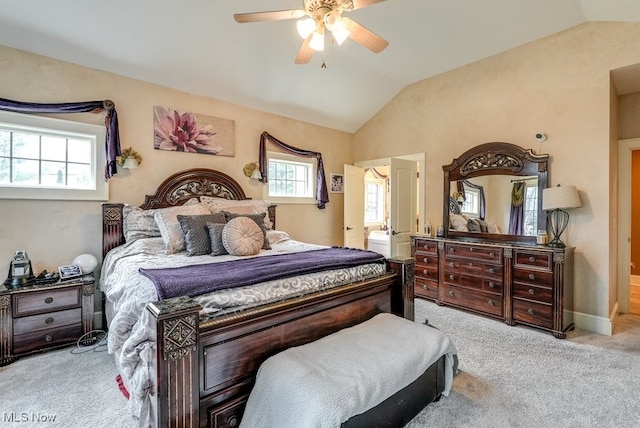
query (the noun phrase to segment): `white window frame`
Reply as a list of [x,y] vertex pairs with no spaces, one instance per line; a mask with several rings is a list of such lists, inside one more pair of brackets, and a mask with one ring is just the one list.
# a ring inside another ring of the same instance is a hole
[[269,192],[269,185],[270,177],[267,176],[267,182],[263,189],[263,193],[264,199],[268,200],[273,203],[280,204],[317,204],[316,196],[317,192],[317,159],[314,157],[304,157],[278,152],[266,152],[267,169],[267,175],[269,170],[269,162],[272,160],[307,165],[309,168],[309,185],[310,189],[309,194],[312,195],[308,197],[286,196],[272,196]]
[[379,186],[378,196],[379,200],[378,211],[380,215],[380,219],[376,221],[367,221],[366,216],[366,209],[368,202],[368,192],[365,188],[365,227],[370,226],[380,225],[384,224],[385,218],[386,192],[385,179],[380,179],[366,178],[365,181],[365,187],[367,184],[371,184]]
[[0,199],[27,199],[50,200],[92,200],[107,201],[109,197],[109,188],[108,183],[104,178],[103,170],[106,163],[106,156],[104,148],[106,133],[105,126],[84,123],[34,115],[4,111],[0,111],[0,127],[10,130],[23,131],[53,135],[74,136],[90,140],[92,145],[92,176],[93,188],[85,189],[36,186],[21,184],[12,184],[0,183]]
[[480,190],[468,186],[464,188],[465,200],[461,206],[461,213],[475,218],[479,218],[480,214]]

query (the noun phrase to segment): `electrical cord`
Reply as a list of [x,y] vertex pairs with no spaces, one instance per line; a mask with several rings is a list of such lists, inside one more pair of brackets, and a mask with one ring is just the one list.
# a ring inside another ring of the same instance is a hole
[[[69,351],[73,354],[79,354],[91,351],[96,352],[103,352],[107,350],[107,341],[108,333],[103,330],[92,330],[82,335],[76,342],[76,347]],[[81,343],[87,338],[94,335],[96,336],[96,340],[90,344],[86,345]]]

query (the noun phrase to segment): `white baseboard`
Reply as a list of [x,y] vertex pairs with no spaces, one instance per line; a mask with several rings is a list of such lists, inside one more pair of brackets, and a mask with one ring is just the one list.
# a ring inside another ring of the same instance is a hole
[[613,334],[613,327],[618,315],[618,306],[617,301],[609,317],[610,318],[601,317],[578,312],[573,312],[573,317],[576,328],[610,336]]

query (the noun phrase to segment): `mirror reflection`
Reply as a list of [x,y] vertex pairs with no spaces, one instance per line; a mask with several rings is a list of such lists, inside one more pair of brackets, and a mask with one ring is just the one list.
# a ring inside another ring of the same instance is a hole
[[451,230],[462,232],[482,232],[523,236],[535,236],[538,231],[538,193],[539,189],[537,176],[493,175],[485,175],[463,180],[451,181],[450,186],[449,220]]

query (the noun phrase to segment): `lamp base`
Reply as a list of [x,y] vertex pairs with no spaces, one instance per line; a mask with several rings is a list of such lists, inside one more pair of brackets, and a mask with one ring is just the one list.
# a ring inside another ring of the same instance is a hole
[[560,236],[564,231],[568,223],[569,218],[569,214],[565,211],[560,209],[555,209],[549,213],[547,217],[547,228],[551,231],[553,238],[547,245],[550,247],[559,248],[565,248],[565,244],[561,241]]

